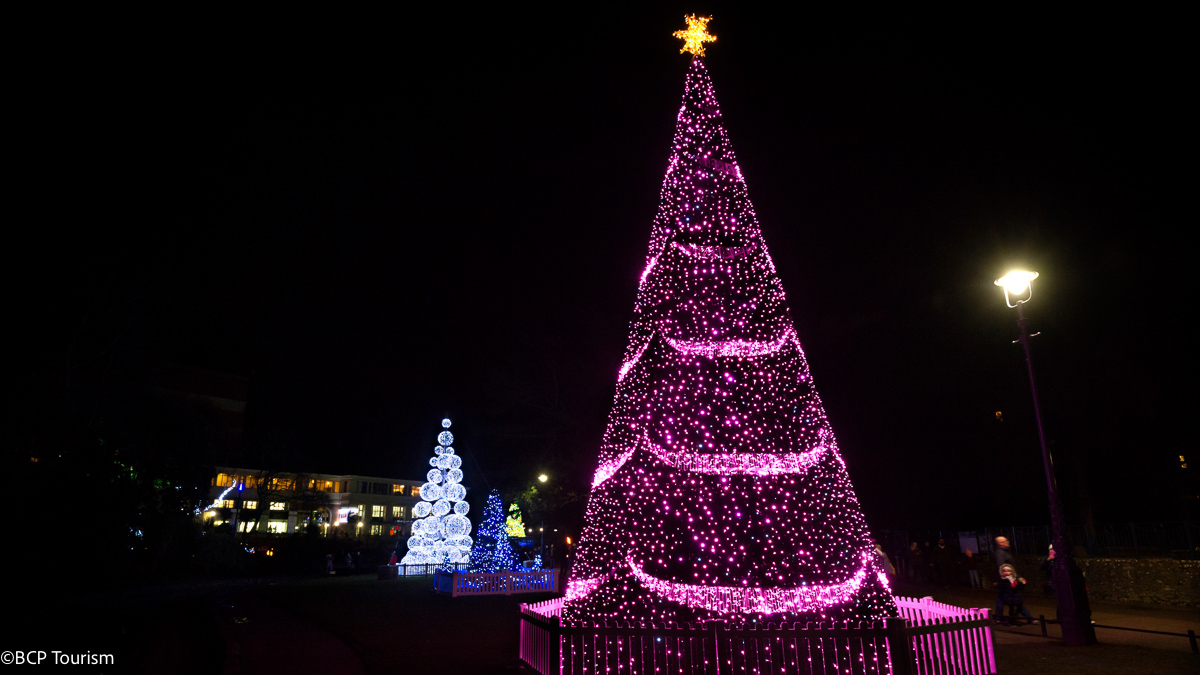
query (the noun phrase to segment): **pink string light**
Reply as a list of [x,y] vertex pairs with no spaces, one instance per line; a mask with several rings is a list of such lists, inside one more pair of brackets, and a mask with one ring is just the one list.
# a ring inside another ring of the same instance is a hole
[[631,559],[627,560],[633,576],[654,593],[673,602],[719,614],[740,613],[777,614],[787,612],[798,613],[809,612],[848,602],[862,585],[871,570],[869,555],[864,554],[861,567],[848,579],[836,584],[765,588],[687,584],[658,579],[646,573]]

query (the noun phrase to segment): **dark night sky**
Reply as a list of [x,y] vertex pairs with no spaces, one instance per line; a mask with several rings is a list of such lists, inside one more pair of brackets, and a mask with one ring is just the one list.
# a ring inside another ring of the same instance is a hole
[[1179,42],[1143,31],[1136,17],[1083,27],[1069,17],[995,20],[963,16],[875,27],[818,17],[768,15],[712,3],[602,16],[568,8],[552,18],[529,10],[477,16],[369,17],[278,23],[138,47],[126,43],[64,68],[56,85],[31,84],[30,118],[63,131],[38,135],[21,183],[42,205],[27,264],[40,270],[18,306],[28,316],[31,370],[47,373],[75,334],[78,314],[102,295],[123,318],[122,351],[253,375],[246,438],[289,469],[419,477],[444,413],[455,419],[469,487],[516,487],[544,468],[586,486],[605,423],[688,65],[671,34],[687,11],[711,12],[717,41],[707,60],[730,134],[821,393],[869,520],[882,526],[1030,523],[1045,521],[1044,484],[1014,320],[991,281],[1016,262],[1041,272],[1029,310],[1047,427],[1075,505],[1085,485],[1098,521],[1182,518],[1170,496],[1179,455],[1195,445],[1184,424],[1194,416],[1193,357],[1184,347],[1185,175],[1179,157],[1187,157]]

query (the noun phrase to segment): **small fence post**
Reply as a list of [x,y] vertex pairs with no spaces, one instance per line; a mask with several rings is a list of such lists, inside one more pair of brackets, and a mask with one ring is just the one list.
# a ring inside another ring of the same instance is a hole
[[906,620],[895,617],[885,618],[885,627],[889,661],[893,675],[913,675],[914,656],[910,639],[907,631],[908,625]]
[[719,675],[721,670],[719,642],[726,625],[724,621],[707,621],[706,626],[712,636],[713,644],[713,668],[706,670],[713,675]]
[[562,642],[564,634],[561,623],[561,619],[558,615],[552,616],[550,621],[552,635],[550,641],[551,647],[550,652],[550,666],[555,670],[551,670],[554,675],[559,675],[563,672],[562,655]]
[[1039,613],[1039,622],[1041,629],[1041,633],[1043,637],[1048,637],[1045,615]]
[[1196,633],[1192,628],[1187,631],[1189,639],[1192,652],[1195,653],[1200,654],[1200,646],[1198,646]]

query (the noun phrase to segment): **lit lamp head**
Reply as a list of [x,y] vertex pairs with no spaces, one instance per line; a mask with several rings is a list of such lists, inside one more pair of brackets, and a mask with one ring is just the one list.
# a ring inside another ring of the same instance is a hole
[[548,480],[548,476],[545,474],[540,474],[538,477],[539,482],[544,483]]
[[1002,287],[1005,292],[1006,304],[1010,307],[1015,307],[1019,304],[1027,302],[1032,297],[1032,281],[1039,276],[1037,272],[1020,270],[1013,270],[994,282],[997,286]]

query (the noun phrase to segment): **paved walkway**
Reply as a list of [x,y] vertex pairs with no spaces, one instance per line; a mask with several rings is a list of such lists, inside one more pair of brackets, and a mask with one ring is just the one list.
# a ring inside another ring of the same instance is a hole
[[[1185,634],[1190,629],[1200,634],[1200,610],[1155,609],[1130,607],[1111,603],[1092,602],[1092,619],[1095,624]],[[1096,628],[1098,642],[1106,644],[1136,645],[1151,648],[1191,652],[1189,638],[1102,628]],[[899,590],[899,595],[932,596],[938,601],[965,607],[994,608],[995,591],[984,591],[960,587],[945,589],[925,587],[906,587]],[[1027,626],[1016,628],[998,626],[995,631],[998,645],[1015,644],[1048,639],[1041,637],[1041,626]],[[1027,609],[1035,616],[1044,615],[1050,619],[1054,618],[1056,604],[1053,597],[1044,597],[1030,593],[1024,598]],[[1049,638],[1062,638],[1057,624],[1048,624],[1047,631]]]

